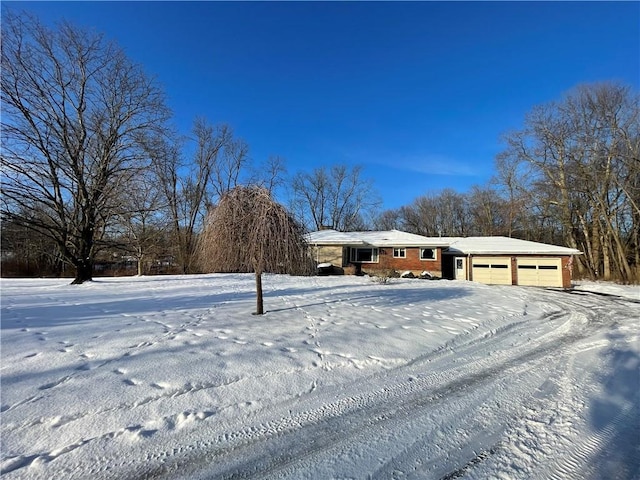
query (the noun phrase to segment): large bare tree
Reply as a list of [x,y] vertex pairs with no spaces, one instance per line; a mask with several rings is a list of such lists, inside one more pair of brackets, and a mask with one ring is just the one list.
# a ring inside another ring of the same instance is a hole
[[631,281],[640,279],[639,257],[640,205],[640,97],[627,86],[614,83],[580,85],[559,101],[535,107],[527,116],[522,130],[509,133],[506,137],[507,148],[499,157],[503,169],[510,172],[518,171],[526,182],[519,190],[529,192],[529,208],[549,216],[561,229],[565,243],[584,252],[579,264],[582,272],[594,277]]
[[268,190],[257,186],[237,186],[222,196],[218,205],[211,210],[205,229],[202,235],[199,249],[202,265],[205,271],[218,272],[255,272],[257,305],[256,314],[264,314],[262,283],[262,273],[273,273],[307,274],[311,272],[312,266],[303,228],[284,207],[273,200]]
[[122,192],[139,171],[147,167],[147,158],[140,146],[141,139],[161,127],[168,116],[162,92],[140,67],[129,60],[121,48],[97,34],[63,22],[55,29],[46,28],[35,18],[4,11],[3,15],[1,55],[2,147],[2,214],[13,221],[49,237],[57,244],[64,259],[76,268],[75,284],[92,279],[93,261],[108,224],[121,208]]

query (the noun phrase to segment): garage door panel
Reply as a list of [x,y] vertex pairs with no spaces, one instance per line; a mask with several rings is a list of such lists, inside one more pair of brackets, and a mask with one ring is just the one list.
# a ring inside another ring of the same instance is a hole
[[517,262],[518,284],[528,286],[537,286],[562,287],[562,279],[561,260],[558,258],[517,258]]
[[506,285],[511,285],[511,265],[510,258],[494,257],[488,257],[484,258],[472,259],[473,276],[473,280],[480,283]]

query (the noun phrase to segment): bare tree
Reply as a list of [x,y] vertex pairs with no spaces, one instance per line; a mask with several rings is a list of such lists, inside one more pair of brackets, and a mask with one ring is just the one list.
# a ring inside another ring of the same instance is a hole
[[307,244],[304,238],[304,228],[296,222],[286,209],[272,199],[267,189],[255,186],[238,186],[226,193],[215,208],[211,210],[199,247],[201,261],[205,271],[218,272],[255,272],[257,305],[256,314],[264,314],[262,283],[262,273],[274,273],[309,274],[312,266]]
[[269,156],[265,162],[260,167],[259,171],[254,174],[255,180],[250,183],[254,183],[265,188],[273,195],[277,189],[285,184],[285,176],[287,172],[286,166],[284,158],[277,156]]
[[[217,199],[217,195],[225,190],[221,185],[224,183],[221,168],[218,164],[226,146],[232,141],[232,131],[227,125],[213,125],[203,118],[197,118],[194,122],[191,141],[196,145],[189,161],[185,161],[182,153],[186,143],[173,137],[156,138],[146,144],[148,155],[152,158],[161,189],[175,250],[175,256],[183,273],[191,273],[197,269],[196,249],[198,233],[202,228],[208,207]],[[213,176],[217,176],[215,188]]]
[[400,208],[396,209],[389,209],[382,212],[374,218],[373,222],[373,226],[375,230],[384,230],[401,229],[403,228],[402,217],[402,213]]
[[141,175],[133,180],[123,202],[124,207],[120,213],[118,222],[122,231],[123,247],[129,255],[135,258],[137,263],[137,272],[139,276],[149,272],[145,265],[160,251],[160,247],[167,232],[162,227],[161,210],[163,206],[161,198],[161,191],[155,177],[151,175]]
[[500,156],[501,162],[510,164],[509,169],[524,172],[528,181],[532,207],[551,216],[561,226],[565,243],[584,252],[579,264],[581,271],[593,277],[614,278],[624,281],[636,280],[640,277],[638,243],[640,211],[637,200],[639,195],[640,158],[640,101],[638,95],[625,86],[611,83],[578,86],[560,101],[535,107],[526,118],[524,129],[506,135],[507,148]]
[[438,199],[433,195],[424,195],[417,198],[409,205],[404,206],[400,208],[400,212],[402,220],[403,229],[411,233],[428,236],[437,236],[439,231],[435,221],[436,213],[438,206]]
[[211,165],[211,184],[213,197],[217,199],[221,198],[226,193],[241,183],[241,175],[248,169],[250,160],[248,156],[249,146],[244,140],[232,138],[231,130],[226,127],[226,132],[221,132],[227,137],[221,136],[216,137],[226,141],[220,145],[222,150],[221,155],[212,158],[215,160]]
[[508,205],[495,189],[488,186],[484,187],[476,186],[472,186],[471,191],[466,194],[470,224],[470,229],[474,235],[509,235],[509,209]]
[[119,194],[140,171],[149,166],[140,146],[141,138],[162,127],[168,115],[162,92],[140,67],[132,63],[119,47],[97,35],[63,22],[55,31],[44,27],[35,18],[3,12],[1,56],[2,146],[1,152],[2,176],[2,212],[5,217],[50,238],[57,244],[63,258],[76,268],[75,284],[92,279],[93,262],[106,228],[121,207]]
[[467,235],[471,229],[467,197],[451,189],[445,189],[439,192],[427,194],[417,198],[409,205],[400,208],[401,221],[404,229],[412,233],[429,236],[448,236]]
[[64,265],[61,260],[58,246],[50,238],[16,223],[3,219],[0,228],[2,258],[2,276],[37,276],[50,275],[59,276],[64,273]]
[[380,200],[370,181],[362,178],[362,168],[357,166],[350,169],[343,165],[335,165],[328,169],[324,167],[318,168],[309,173],[301,172],[295,176],[292,183],[293,195],[292,205],[295,212],[309,228],[319,229],[323,227],[329,226],[338,230],[351,230],[362,229],[367,222],[365,217],[373,217],[376,209],[380,204]]

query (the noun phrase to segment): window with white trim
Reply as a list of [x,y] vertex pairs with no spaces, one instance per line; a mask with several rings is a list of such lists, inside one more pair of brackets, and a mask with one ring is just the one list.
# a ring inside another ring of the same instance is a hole
[[351,262],[366,263],[378,263],[378,248],[351,248],[350,258]]
[[404,248],[393,248],[393,257],[396,258],[406,258],[406,249]]
[[437,258],[437,249],[433,248],[420,248],[420,259],[423,260],[436,260]]

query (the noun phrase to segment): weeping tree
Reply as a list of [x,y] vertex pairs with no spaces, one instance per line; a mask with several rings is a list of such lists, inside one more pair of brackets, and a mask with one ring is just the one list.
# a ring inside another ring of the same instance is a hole
[[267,188],[255,186],[237,186],[222,196],[218,205],[210,210],[204,230],[201,236],[199,250],[202,266],[205,271],[222,273],[241,272],[255,272],[257,308],[256,314],[260,315],[264,314],[262,284],[262,273],[310,274],[312,270],[312,265],[304,235],[304,229],[283,206],[273,200]]

